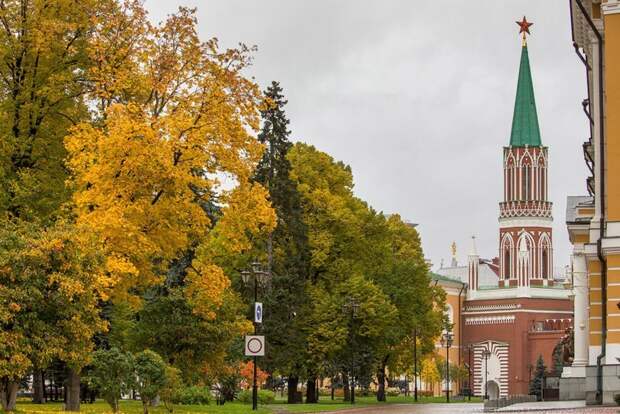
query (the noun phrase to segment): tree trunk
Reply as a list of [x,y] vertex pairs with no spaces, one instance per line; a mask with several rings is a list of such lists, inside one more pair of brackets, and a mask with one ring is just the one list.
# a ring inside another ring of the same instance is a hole
[[68,370],[68,375],[66,385],[65,397],[66,401],[65,406],[65,411],[80,412],[80,376],[79,372],[74,369],[70,368]]
[[4,412],[13,412],[16,408],[16,403],[18,387],[18,383],[10,380],[7,378],[5,378],[0,381],[0,403]]
[[343,381],[343,391],[344,401],[350,401],[351,396],[350,395],[350,391],[349,380],[348,375],[344,374],[342,375]]
[[384,402],[386,401],[385,382],[386,384],[386,367],[389,360],[389,354],[383,358],[380,364],[377,374],[378,387],[377,394],[377,401]]
[[105,398],[106,402],[110,405],[114,414],[118,413],[119,411],[119,401],[116,397],[112,397],[110,398]]
[[316,383],[317,384],[315,388],[315,398],[316,402],[319,402],[320,393],[319,392],[320,388],[322,388],[322,381],[319,383],[318,379]]
[[331,400],[333,401],[335,398],[335,389],[336,377],[333,377],[331,380]]
[[294,404],[299,402],[301,401],[298,401],[297,393],[297,389],[299,381],[298,377],[294,376],[289,376],[288,379],[288,394],[287,403],[290,404]]
[[306,395],[306,403],[318,403],[317,392],[317,387],[316,378],[310,378],[307,380]]
[[144,414],[148,414],[148,406],[147,401],[146,399],[142,399],[143,413]]
[[33,375],[33,403],[37,404],[41,404],[45,402],[44,387],[44,370],[34,370]]
[[386,364],[382,363],[377,372],[377,377],[378,387],[376,397],[377,397],[377,401],[381,402],[385,402],[386,400],[385,385],[385,365]]

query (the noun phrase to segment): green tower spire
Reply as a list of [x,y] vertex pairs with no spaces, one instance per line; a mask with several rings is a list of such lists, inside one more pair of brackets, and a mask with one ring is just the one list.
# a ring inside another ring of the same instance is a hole
[[525,40],[525,32],[524,34],[519,71],[518,81],[512,125],[510,141],[510,146],[520,147],[525,145],[532,146],[541,146],[541,140],[537,114],[529,60],[527,44]]

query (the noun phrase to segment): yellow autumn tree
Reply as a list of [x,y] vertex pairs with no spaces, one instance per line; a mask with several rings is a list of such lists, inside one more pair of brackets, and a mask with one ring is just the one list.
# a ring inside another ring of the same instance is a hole
[[[242,71],[250,62],[249,49],[245,47],[220,52],[216,40],[202,42],[198,39],[194,11],[182,8],[159,26],[150,25],[139,1],[118,4],[100,13],[97,33],[93,36],[91,54],[94,64],[90,74],[93,86],[90,98],[101,122],[78,124],[66,141],[75,192],[73,199],[76,207],[78,224],[87,227],[100,236],[107,257],[105,282],[115,300],[136,300],[128,293],[158,283],[169,262],[187,249],[195,249],[197,254],[188,270],[186,294],[200,314],[211,317],[230,281],[216,262],[217,255],[238,253],[249,246],[248,234],[270,229],[276,220],[262,187],[248,181],[262,153],[262,148],[251,132],[257,128],[260,93],[256,85],[242,75]],[[218,210],[216,223],[212,209]]]
[[430,388],[432,392],[434,389],[434,385],[440,382],[441,379],[440,374],[435,361],[432,357],[427,357],[422,360],[422,365],[420,375],[421,380],[425,382]]
[[[93,16],[114,0],[56,0],[52,1],[13,0],[0,3],[0,158],[0,256],[3,263],[0,267],[0,400],[4,409],[11,410],[15,402],[18,379],[26,373],[33,373],[35,401],[43,398],[42,372],[52,360],[58,360],[72,367],[81,367],[87,357],[93,334],[102,328],[92,305],[98,301],[96,289],[96,263],[84,264],[81,259],[91,256],[93,244],[82,245],[70,224],[59,217],[67,217],[62,206],[70,197],[66,181],[64,137],[73,124],[90,119],[89,108],[83,97],[91,87],[86,77],[91,60],[88,53],[90,36],[95,30]],[[70,293],[81,284],[80,293]],[[68,397],[68,408],[75,408]]]
[[98,278],[103,258],[98,252],[97,241],[92,234],[78,232],[73,225],[61,221],[47,228],[31,223],[4,221],[0,227],[0,329],[0,377],[3,387],[0,391],[0,403],[5,411],[15,410],[15,394],[19,381],[34,367],[46,367],[54,358],[63,361],[76,373],[89,362],[90,353],[94,347],[92,339],[95,334],[106,329],[106,323],[101,319],[98,306],[102,290]]

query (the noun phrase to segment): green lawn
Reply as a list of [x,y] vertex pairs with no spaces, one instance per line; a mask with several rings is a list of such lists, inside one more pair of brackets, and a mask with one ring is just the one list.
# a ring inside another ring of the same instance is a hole
[[[275,410],[281,410],[281,412],[298,413],[311,413],[327,411],[333,411],[346,409],[352,407],[350,403],[345,401],[341,398],[331,401],[329,397],[321,397],[320,402],[316,404],[304,404],[288,405],[283,401],[279,401],[275,404],[271,406]],[[362,407],[379,404],[414,404],[414,398],[402,396],[394,397],[388,397],[386,403],[379,403],[374,396],[370,397],[356,397],[356,403],[353,407]],[[420,397],[417,403],[445,403],[445,397]],[[481,398],[472,398],[471,402],[481,402]],[[467,402],[467,398],[466,400],[457,402]]]
[[[217,406],[213,403],[209,405],[199,406],[175,406],[174,413],[177,414],[194,413],[217,414],[243,414],[252,412],[250,405],[235,402],[233,403],[227,403],[222,406]],[[62,403],[49,403],[40,405],[28,403],[17,403],[17,413],[40,413],[44,414],[63,413],[62,407]],[[109,405],[102,401],[98,401],[93,404],[81,404],[81,413],[96,414],[104,414],[111,413]],[[122,414],[142,414],[142,404],[138,401],[122,401],[120,405]],[[162,406],[158,407],[149,407],[149,413],[156,414],[167,414],[167,410]],[[263,414],[273,413],[269,409],[261,407],[257,412]]]
[[[333,401],[328,397],[322,396],[318,404],[301,404],[289,405],[283,400],[278,400],[272,405],[259,407],[258,414],[310,413],[343,410],[353,406],[341,398],[337,398]],[[180,414],[191,413],[216,414],[243,414],[252,412],[250,404],[235,403],[227,403],[223,406],[217,406],[213,403],[209,405],[199,406],[175,406],[174,413]],[[17,413],[39,413],[44,414],[63,413],[61,403],[50,403],[39,405],[26,402],[18,402]],[[388,397],[387,403],[379,403],[373,395],[372,397],[356,397],[356,403],[353,407],[362,407],[379,404],[414,404],[413,397]],[[106,414],[111,412],[108,405],[100,400],[93,404],[81,404],[81,412],[89,414]],[[121,410],[122,414],[142,414],[142,404],[138,401],[121,401]],[[418,403],[445,403],[445,397],[420,397]],[[156,414],[168,414],[164,407],[149,407],[149,413]],[[480,402],[480,398],[472,398],[472,402]]]

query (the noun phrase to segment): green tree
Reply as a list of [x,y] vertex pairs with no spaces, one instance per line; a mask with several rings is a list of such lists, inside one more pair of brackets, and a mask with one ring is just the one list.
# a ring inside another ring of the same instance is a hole
[[108,350],[101,349],[94,352],[92,358],[91,369],[87,378],[88,385],[97,390],[99,394],[110,406],[115,414],[119,411],[119,401],[123,393],[128,393],[132,388],[134,381],[134,359],[131,353],[121,351],[117,348],[112,348]]
[[[89,119],[89,112],[83,98],[88,89],[88,82],[85,76],[91,64],[88,52],[88,40],[96,25],[96,11],[112,0],[59,0],[52,2],[24,0],[2,2],[0,9],[0,54],[3,63],[0,67],[0,214],[1,226],[10,225],[5,220],[23,221],[38,223],[42,232],[64,213],[60,207],[70,196],[70,190],[66,183],[68,175],[64,163],[66,153],[63,140],[73,124]],[[40,378],[41,372],[50,361],[50,355],[39,342],[40,346],[33,347],[27,360],[18,358],[11,351],[14,365],[32,365],[35,378]],[[1,394],[9,397],[1,399],[12,406],[16,390],[14,377],[20,368],[5,374],[0,373]],[[76,399],[78,373],[73,370],[74,364],[70,363],[71,370],[69,376],[66,409],[75,411],[79,409],[79,398]],[[42,400],[42,384],[39,380],[39,386],[34,386],[35,400]],[[51,329],[43,343],[54,343],[58,339],[49,337],[55,331]],[[13,328],[6,340],[18,341]],[[38,320],[38,326],[46,325],[47,319]],[[35,332],[29,331],[28,340],[32,342]],[[29,348],[20,346],[19,353]],[[21,282],[21,276],[14,277]],[[27,283],[22,289],[28,290]]]
[[[302,200],[303,218],[307,227],[311,260],[308,292],[312,300],[300,319],[310,315],[309,320],[301,322],[310,335],[324,335],[326,346],[314,341],[305,359],[307,372],[327,373],[328,367],[338,366],[345,370],[347,364],[336,350],[336,341],[326,339],[339,334],[334,325],[338,319],[331,316],[336,310],[323,303],[342,286],[346,286],[355,275],[362,275],[380,289],[398,313],[383,328],[383,334],[366,343],[364,363],[359,363],[359,369],[372,369],[372,373],[363,372],[367,376],[377,375],[379,382],[378,399],[384,399],[385,373],[388,362],[394,368],[398,367],[399,355],[411,343],[414,330],[421,344],[421,351],[428,352],[433,348],[434,340],[442,328],[445,294],[439,288],[431,287],[427,267],[424,261],[419,236],[415,230],[396,215],[387,218],[353,195],[353,176],[349,167],[309,145],[298,143],[288,152],[292,167],[291,176],[297,184]],[[316,319],[316,307],[325,308],[331,319]],[[324,355],[332,355],[335,360],[325,362]]]
[[171,366],[167,366],[165,373],[165,382],[159,394],[163,402],[165,407],[169,413],[172,413],[174,409],[174,401],[183,384],[181,379],[180,372],[177,368]]
[[88,118],[88,112],[82,98],[88,88],[84,76],[90,65],[88,54],[88,39],[94,28],[95,22],[93,10],[98,10],[108,0],[88,0],[77,2],[70,0],[59,0],[52,3],[26,0],[2,2],[0,13],[2,21],[0,32],[0,53],[3,62],[0,69],[0,213],[27,220],[46,219],[57,214],[60,206],[70,196],[65,184],[67,174],[63,164],[65,153],[63,140],[69,128],[77,122]]
[[[440,310],[445,307],[445,293],[439,288],[431,286],[428,268],[424,260],[419,236],[415,228],[402,221],[398,215],[392,215],[380,224],[384,230],[376,232],[377,236],[375,245],[384,247],[380,257],[380,265],[374,273],[373,279],[390,298],[399,313],[394,322],[385,333],[380,351],[377,375],[378,384],[377,399],[385,402],[385,371],[392,361],[398,362],[398,353],[404,350],[408,354],[407,348],[402,348],[401,344],[411,345],[412,334],[415,330],[421,350],[428,352],[434,345],[435,338],[441,333],[443,314]],[[393,364],[394,371],[398,371],[397,364]]]
[[140,395],[143,407],[143,413],[148,414],[148,407],[152,402],[166,386],[166,371],[167,365],[160,355],[150,350],[146,350],[139,353],[135,356],[135,372],[136,389]]
[[35,364],[40,368],[48,366],[53,360],[63,361],[70,369],[69,382],[87,364],[94,345],[92,339],[95,334],[104,330],[106,326],[100,317],[98,306],[104,289],[99,278],[103,259],[97,249],[97,240],[91,235],[80,233],[74,226],[59,221],[53,227],[42,228],[36,224],[18,221],[2,221],[0,225],[0,382],[3,408],[9,411],[14,409],[16,384]]
[[[314,308],[338,302],[338,287],[355,275],[366,275],[368,266],[372,262],[371,251],[371,242],[364,237],[363,226],[368,210],[367,205],[352,195],[353,184],[351,171],[349,167],[311,146],[297,142],[289,152],[288,157],[291,163],[291,178],[296,184],[301,198],[302,218],[307,230],[310,265],[308,279],[306,285],[306,294],[310,301],[302,305],[302,310],[295,318],[305,335],[332,335],[335,331],[329,332],[317,323],[317,319],[328,326],[332,325],[331,321],[323,320]],[[302,369],[308,379],[307,396],[306,400],[310,402],[315,401],[314,383],[317,376],[332,375],[334,367],[343,370],[345,361],[339,360],[336,341],[328,341],[325,346],[313,341],[311,346],[306,346]],[[336,359],[329,361],[324,359],[324,355],[330,355]],[[335,311],[342,313],[342,308]],[[331,344],[334,349],[329,350]]]
[[462,384],[468,381],[469,377],[469,370],[464,366],[459,365],[455,364],[450,364],[450,377],[452,381],[457,383]]
[[542,388],[544,384],[544,379],[546,375],[546,367],[542,355],[539,355],[537,360],[533,378],[530,380],[529,389],[529,395],[536,395],[537,399],[540,400],[542,399]]
[[143,307],[137,314],[134,330],[129,335],[132,350],[140,351],[146,348],[158,353],[167,362],[180,369],[185,382],[192,384],[204,378],[205,371],[215,376],[228,363],[225,358],[230,348],[241,332],[248,331],[249,325],[243,315],[243,304],[237,294],[229,290],[225,294],[222,306],[218,308],[215,320],[206,319],[195,313],[180,289],[174,288],[163,294],[146,299]]
[[347,378],[362,378],[372,371],[376,360],[377,348],[386,329],[393,321],[397,311],[388,298],[376,284],[360,275],[356,275],[328,290],[317,286],[312,289],[312,300],[314,304],[306,322],[308,331],[308,362],[319,372],[328,372],[332,363],[336,364]]
[[[296,388],[303,364],[299,351],[304,345],[305,339],[294,315],[298,314],[305,301],[304,285],[307,278],[309,267],[309,252],[306,227],[302,217],[301,200],[296,184],[290,177],[291,166],[287,156],[292,145],[289,139],[288,120],[283,107],[287,104],[280,84],[274,80],[265,92],[266,108],[261,111],[263,125],[257,139],[265,145],[265,151],[261,160],[257,166],[254,179],[268,189],[271,204],[277,215],[277,225],[265,240],[257,240],[257,251],[266,252],[268,268],[272,276],[270,289],[265,292],[264,303],[268,313],[263,325],[263,331],[269,340],[270,353],[261,362],[269,372],[280,371],[288,377],[289,402],[293,402],[293,392]],[[287,331],[287,335],[280,334]]]

